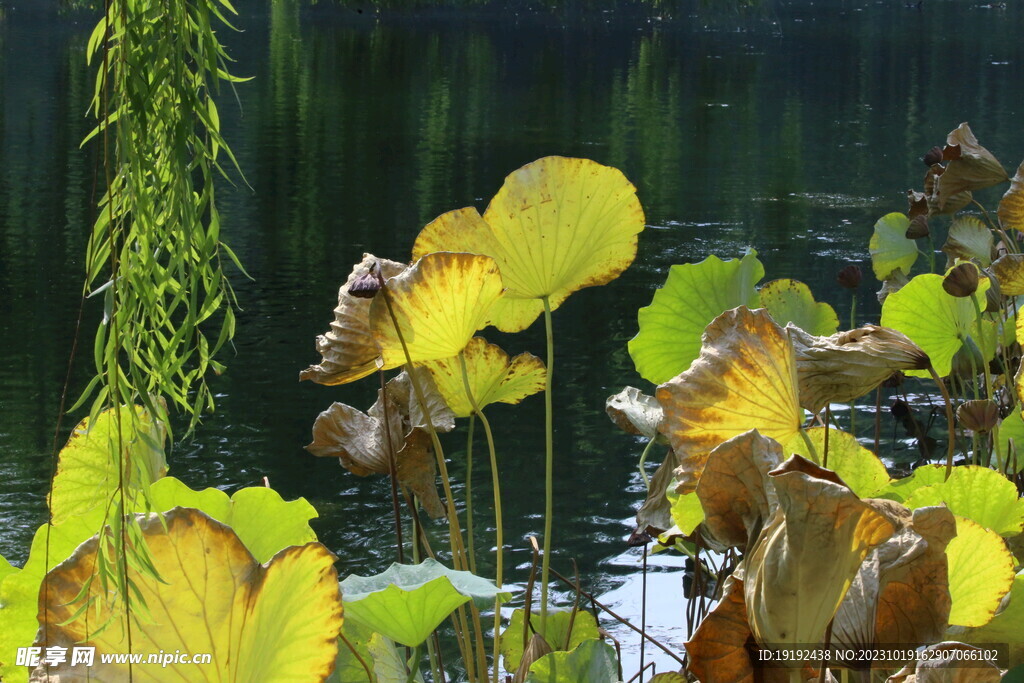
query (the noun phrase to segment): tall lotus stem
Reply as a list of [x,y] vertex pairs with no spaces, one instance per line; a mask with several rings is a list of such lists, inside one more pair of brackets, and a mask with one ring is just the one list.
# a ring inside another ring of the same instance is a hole
[[951,399],[947,389],[935,370],[933,366],[929,363],[928,370],[931,375],[944,399],[946,416],[948,424],[948,438],[949,442],[948,447],[946,468],[944,479],[949,479],[953,465],[955,445],[955,424]]
[[540,607],[541,633],[546,632],[546,620],[548,604],[548,596],[553,509],[553,427],[552,386],[554,355],[553,330],[549,298],[544,295],[543,299],[547,352],[545,396],[545,513],[541,581],[541,603]]
[[473,443],[476,418],[475,414],[470,416],[468,431],[466,453],[466,492],[467,548],[470,571],[476,575],[477,571],[475,551],[472,488],[473,452]]
[[404,564],[403,537],[397,481],[397,466],[391,432],[391,426],[385,380],[383,371],[379,371],[381,390],[381,399],[383,405],[386,441],[388,453],[388,462],[392,504],[395,522],[395,529],[397,544],[397,560],[399,564]]

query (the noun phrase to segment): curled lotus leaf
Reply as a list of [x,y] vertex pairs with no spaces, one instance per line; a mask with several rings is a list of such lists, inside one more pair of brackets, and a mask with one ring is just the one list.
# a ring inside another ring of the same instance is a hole
[[326,385],[337,385],[355,381],[376,371],[380,351],[370,328],[370,317],[371,299],[355,297],[348,292],[355,280],[370,273],[377,266],[384,278],[392,278],[407,269],[407,265],[384,259],[379,259],[371,254],[364,254],[362,261],[355,265],[346,282],[339,290],[338,303],[334,311],[335,318],[327,332],[316,339],[316,349],[322,356],[321,362],[300,372],[300,380],[309,380]]
[[828,304],[816,302],[810,289],[805,283],[790,279],[778,279],[765,284],[760,291],[761,304],[765,307],[777,323],[784,326],[792,324],[814,335],[830,335],[837,331],[839,323],[835,310]]
[[[830,428],[828,450],[828,469],[836,473],[847,486],[857,495],[862,498],[874,497],[885,490],[890,480],[885,464],[872,452],[860,445],[854,436],[850,433]],[[825,432],[823,427],[817,427],[806,430],[808,439],[814,447],[813,453],[808,448],[806,442],[802,437],[798,436],[785,445],[785,452],[798,454],[806,458],[823,458],[825,451]]]
[[917,488],[906,498],[905,503],[911,509],[937,505],[944,505],[957,515],[967,518],[1005,537],[1014,536],[1024,531],[1024,498],[1020,498],[1015,484],[1000,473],[987,467],[970,465],[954,467],[946,481]]
[[786,328],[795,349],[801,405],[815,414],[833,402],[849,402],[869,393],[896,372],[928,368],[929,356],[904,334],[893,329],[870,325],[832,335],[828,337],[815,336],[793,325]]
[[527,328],[543,311],[542,299],[547,296],[552,310],[578,289],[605,284],[618,277],[635,259],[638,235],[645,226],[644,215],[634,187],[619,170],[585,159],[551,156],[529,163],[509,175],[481,217],[474,209],[464,209],[442,216],[425,227],[416,240],[413,250],[414,259],[433,251],[466,251],[490,256],[496,260],[508,293],[493,309],[489,321],[503,331],[514,332]]
[[632,435],[643,436],[649,439],[662,438],[657,429],[663,418],[663,409],[654,397],[645,394],[635,387],[627,386],[623,390],[607,399],[605,406],[606,413],[615,425],[627,433]]
[[1018,296],[1024,293],[1024,254],[1005,254],[997,259],[992,265],[992,274],[998,282],[1000,293],[1006,296]]
[[670,490],[674,471],[680,465],[672,449],[668,449],[665,458],[650,480],[647,496],[638,511],[636,517],[638,531],[645,531],[653,537],[657,536],[672,527],[674,523],[671,510],[671,504],[665,493]]
[[958,259],[975,261],[983,267],[988,267],[992,261],[992,254],[994,243],[992,232],[981,220],[973,216],[960,216],[954,220],[949,229],[947,239],[941,250],[948,255],[951,266]]
[[822,471],[796,455],[768,475],[779,501],[747,556],[744,584],[745,600],[752,632],[759,643],[819,643],[868,552],[891,536],[895,529],[885,516],[861,500],[846,486],[816,475]]
[[768,473],[781,465],[784,459],[782,448],[776,441],[763,437],[754,429],[732,438],[712,450],[696,488],[704,514],[704,526],[711,535],[725,546],[744,548],[753,540],[752,535],[759,531],[775,504],[774,489],[767,485]]
[[[977,334],[975,323],[978,316],[977,310],[970,297],[953,297],[943,289],[943,276],[936,274],[923,274],[915,277],[903,288],[887,297],[883,305],[881,320],[882,325],[896,330],[907,336],[927,354],[937,374],[942,378],[950,374],[954,357],[963,346],[966,338]],[[990,284],[989,278],[982,277],[973,296],[983,304]],[[907,370],[905,374],[921,377],[929,376],[926,370]]]
[[905,236],[910,223],[906,215],[898,212],[893,212],[882,217],[874,224],[874,230],[869,242],[869,248],[874,274],[878,280],[883,281],[889,278],[894,271],[901,270],[908,274],[917,259],[918,251],[916,241]]
[[859,569],[834,618],[831,641],[839,647],[868,648],[905,643],[933,642],[942,638],[947,628],[951,602],[948,586],[946,546],[955,533],[955,523],[952,513],[943,507],[923,508],[913,513],[899,505],[901,514],[886,516],[896,527],[896,533],[871,551]]
[[763,309],[752,311],[743,306],[718,316],[706,329],[700,356],[687,371],[659,387],[656,396],[666,413],[660,429],[668,438],[681,464],[675,474],[680,483],[677,490],[680,494],[694,491],[709,453],[724,441],[755,428],[764,436],[786,443],[798,433],[804,415],[798,401],[795,354],[788,337]]
[[935,644],[920,647],[913,663],[907,665],[888,678],[886,683],[998,683],[1002,678],[1002,673],[995,663],[983,659],[984,653],[977,647],[954,641],[946,641]]
[[1003,229],[1015,229],[1019,231],[1024,231],[1024,162],[1022,162],[1010,182],[1010,187],[1004,195],[998,207],[998,215],[1000,223]]
[[340,583],[347,618],[354,620],[399,643],[411,647],[421,645],[434,629],[458,607],[472,600],[479,608],[493,606],[496,599],[503,603],[511,599],[512,594],[497,587],[491,582],[466,571],[453,570],[430,558],[416,565],[393,564],[382,573],[367,577],[352,574]]
[[[88,676],[96,680],[129,680],[129,664],[101,660],[101,655],[140,652],[179,651],[213,655],[202,675],[212,680],[324,680],[334,667],[342,621],[342,604],[334,567],[335,556],[319,543],[287,547],[266,564],[259,564],[230,528],[194,509],[176,508],[162,516],[150,515],[139,518],[140,534],[160,580],[141,573],[130,563],[127,570],[134,596],[145,602],[147,616],[125,615],[123,600],[111,607],[102,581],[94,580],[100,543],[111,544],[108,535],[96,536],[80,546],[72,556],[46,576],[39,607],[41,628],[34,644],[41,647],[96,646],[97,656]],[[134,679],[169,681],[195,681],[196,665],[171,663],[161,668],[133,667]],[[40,677],[73,678],[77,671],[68,662],[35,670]],[[94,600],[91,609],[80,610],[83,598]]]
[[937,164],[930,167],[925,175],[923,183],[924,193],[927,197],[928,213],[929,218],[935,215],[953,215],[970,204],[973,199],[973,194],[969,191],[965,190],[946,198],[945,203],[940,205],[939,184],[939,179],[945,170],[944,166]]
[[701,353],[701,338],[707,325],[724,312],[739,306],[760,307],[760,296],[754,287],[764,277],[764,267],[751,250],[740,259],[722,260],[713,255],[696,264],[673,265],[664,286],[655,292],[651,304],[638,310],[639,333],[627,344],[638,374],[655,384],[665,382],[686,370]]
[[[453,357],[463,350],[477,330],[485,326],[492,307],[502,294],[503,286],[496,262],[490,257],[476,254],[444,252],[427,254],[406,271],[386,281],[385,290],[375,296],[370,307],[370,327],[380,349],[383,369],[398,367],[407,362],[405,348],[414,363]],[[389,310],[388,300],[401,332],[401,340]]]
[[[546,369],[542,361],[532,354],[522,353],[510,359],[507,353],[497,346],[480,337],[474,337],[463,351],[470,390],[479,409],[496,402],[516,404],[526,397],[541,391],[545,388]],[[461,364],[457,357],[428,362],[424,364],[432,376],[439,392],[457,417],[469,417],[474,411],[465,388]]]
[[999,162],[987,149],[980,145],[967,123],[962,123],[958,128],[948,134],[946,146],[943,151],[943,159],[950,161],[937,180],[936,185],[939,208],[944,209],[951,198],[962,192],[983,189],[1009,180],[1009,176]]
[[957,535],[947,546],[949,584],[952,606],[949,621],[952,626],[979,627],[991,622],[1005,595],[1011,590],[1014,579],[1014,560],[1004,540],[996,533],[967,518],[955,515]]
[[746,645],[751,636],[744,597],[744,583],[734,574],[725,580],[723,597],[700,623],[692,637],[685,645],[687,656],[687,671],[702,683],[747,683],[754,680],[754,670]]

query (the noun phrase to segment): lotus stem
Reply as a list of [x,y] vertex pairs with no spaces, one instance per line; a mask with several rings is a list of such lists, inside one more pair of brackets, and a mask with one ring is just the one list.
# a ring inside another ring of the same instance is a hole
[[423,644],[422,643],[413,648],[413,653],[407,663],[408,673],[406,680],[406,683],[414,683],[417,674],[419,670],[418,667],[419,660],[421,659],[422,655]]
[[639,462],[639,471],[646,488],[649,490],[650,486],[650,481],[645,469],[645,463],[649,453],[653,447],[656,441],[656,437],[649,440],[642,452]]
[[[856,292],[854,291],[851,296],[850,329],[856,329],[856,307],[857,305]],[[856,397],[850,401],[850,433],[856,437],[855,425],[856,407]]]
[[881,400],[882,392],[881,385],[879,385],[876,390],[875,416],[874,433],[874,451],[877,456],[880,448],[881,426],[881,421],[880,417],[881,409]]
[[952,407],[952,403],[947,389],[930,362],[928,368],[930,374],[937,386],[944,399],[946,416],[948,424],[948,438],[949,442],[948,447],[946,468],[944,480],[948,480],[952,470],[955,446],[955,422]]
[[374,683],[374,679],[371,671],[366,662],[356,649],[343,633],[339,633],[339,638],[350,651],[365,671],[369,683]]
[[[799,427],[799,432],[808,450],[808,452],[811,458],[816,464],[820,464],[821,460],[813,443],[810,439],[806,431],[803,427]],[[824,429],[828,429],[827,423]]]
[[[466,515],[467,525],[466,529],[467,537],[467,549],[469,566],[472,573],[477,574],[477,568],[475,552],[472,487],[472,481],[473,461],[472,457],[474,432],[476,417],[475,413],[470,415],[467,440],[466,455]],[[465,380],[465,367],[463,374]],[[462,359],[462,353],[459,358]]]
[[545,396],[545,515],[541,580],[541,603],[540,607],[541,633],[545,632],[548,603],[548,597],[553,510],[553,424],[552,387],[554,355],[553,330],[549,297],[545,296],[541,298],[544,308],[547,354]]
[[380,369],[379,374],[381,390],[381,399],[383,406],[386,441],[388,456],[388,463],[392,505],[393,509],[397,544],[397,560],[399,564],[404,564],[403,533],[398,494],[397,473],[397,466],[391,434],[391,425],[384,373]]
[[825,420],[824,441],[822,461],[822,467],[827,468],[828,464],[829,444],[829,439],[831,428],[830,424],[831,416],[830,406],[826,404],[825,411]]

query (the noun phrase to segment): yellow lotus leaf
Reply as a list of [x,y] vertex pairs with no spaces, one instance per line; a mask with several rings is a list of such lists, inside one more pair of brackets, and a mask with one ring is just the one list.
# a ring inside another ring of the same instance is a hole
[[[112,614],[101,581],[93,580],[84,598],[95,600],[91,609],[80,611],[79,591],[96,572],[98,536],[81,545],[71,557],[48,574],[44,582],[39,618],[42,627],[34,645],[44,647],[96,646],[95,665],[87,670],[93,680],[117,681],[129,679],[128,664],[101,663],[101,654],[176,652],[211,654],[211,664],[135,665],[130,671],[135,681],[194,681],[323,680],[334,668],[342,619],[342,604],[332,554],[318,542],[284,549],[265,565],[258,564],[231,529],[194,509],[176,508],[160,518],[151,514],[138,521],[153,563],[163,582],[141,574],[129,564],[128,579],[136,588],[131,599],[145,601],[145,609],[131,613],[130,635],[121,600]],[[36,670],[62,679],[74,677],[82,669],[66,663]],[[108,624],[97,633],[97,624]]]
[[[839,647],[864,648],[941,640],[946,630],[951,604],[948,583],[945,547],[956,532],[953,514],[943,507],[920,508],[911,515],[909,510],[891,501],[877,501],[899,508],[898,515],[886,515],[896,525],[897,533],[871,551],[859,569],[834,619],[831,642]],[[885,509],[873,504],[876,510],[885,513]]]
[[1005,296],[1018,296],[1024,293],[1024,254],[1005,254],[992,263],[992,273],[998,283],[999,292]]
[[733,574],[725,581],[723,597],[714,608],[700,623],[690,640],[685,643],[687,654],[687,671],[703,683],[745,683],[754,681],[754,670],[746,647],[747,641],[751,634],[744,601],[744,583]]
[[[859,444],[852,434],[834,429],[829,432],[828,457],[828,469],[836,473],[849,488],[860,497],[867,498],[876,496],[886,488],[890,480],[885,464],[873,453]],[[804,439],[799,435],[783,446],[788,454],[799,454],[810,459],[823,459],[825,451],[825,432],[823,427],[817,427],[806,430],[808,439],[814,447],[813,454],[808,448]]]
[[548,297],[552,310],[578,289],[605,284],[617,277],[634,261],[638,234],[644,229],[644,216],[634,187],[619,170],[589,160],[550,156],[538,160],[510,173],[481,218],[474,209],[464,209],[443,215],[424,228],[413,247],[414,259],[434,251],[465,251],[492,256],[497,262],[508,293],[492,312],[491,323],[507,333],[526,329],[543,311],[542,297]]
[[774,502],[774,489],[766,485],[769,472],[781,465],[784,459],[782,449],[776,441],[762,437],[755,428],[723,443],[711,451],[696,489],[705,516],[704,525],[708,532],[723,545],[744,549],[752,539],[750,534],[758,532],[769,514]]
[[779,503],[746,558],[745,601],[753,634],[759,643],[816,643],[820,641],[868,553],[891,536],[895,529],[885,516],[862,501],[845,486],[809,473],[815,466],[796,455],[768,475]]
[[980,145],[967,123],[962,123],[958,128],[948,134],[946,147],[943,151],[943,158],[949,162],[944,171],[936,180],[938,201],[940,209],[947,209],[946,203],[956,195],[965,191],[974,191],[995,185],[1010,179],[1005,170],[998,161],[987,149]]
[[812,334],[825,335],[835,333],[840,323],[833,308],[827,303],[815,302],[811,290],[805,283],[791,279],[778,279],[767,283],[760,290],[761,303],[781,326],[792,324]]
[[952,605],[949,621],[951,625],[970,627],[984,626],[992,619],[1003,597],[1010,591],[1014,578],[1014,560],[1003,539],[994,532],[969,519],[956,515],[957,536],[948,545],[946,551],[948,559],[949,583]]
[[337,306],[334,310],[335,318],[327,332],[316,339],[316,347],[322,358],[321,362],[300,372],[300,380],[309,380],[326,385],[336,385],[355,381],[376,371],[380,351],[370,329],[369,318],[371,299],[350,295],[349,290],[357,279],[365,277],[377,267],[384,278],[392,278],[409,266],[385,259],[379,259],[371,254],[364,254],[362,262],[355,265],[346,282],[339,290]]
[[889,328],[870,325],[825,337],[814,336],[795,326],[789,324],[786,328],[795,350],[801,405],[816,414],[832,402],[849,402],[872,391],[897,371],[927,368],[930,361],[926,353],[905,335]]
[[959,639],[977,645],[984,643],[1009,643],[1011,661],[1024,663],[1024,568],[1016,574],[1010,593],[1004,599],[996,616],[983,627],[967,629],[965,633],[958,634]]
[[985,660],[981,648],[954,641],[943,642],[918,648],[919,653],[912,662],[888,678],[886,683],[997,683],[1003,678],[1002,673],[996,663]]
[[[421,258],[410,268],[399,275],[386,281],[387,292],[412,363],[453,357],[463,350],[475,332],[485,326],[492,306],[501,296],[503,288],[497,265],[491,257],[465,253],[432,253]],[[406,355],[383,295],[379,293],[373,300],[370,310],[370,325],[380,350],[384,370],[406,364]]]
[[998,215],[1001,226],[1005,229],[1015,229],[1019,231],[1024,231],[1024,163],[1022,161],[1010,183],[1010,187],[1003,196],[998,208]]
[[[517,404],[525,397],[542,391],[545,387],[546,369],[541,359],[528,353],[522,353],[511,359],[504,350],[480,337],[474,337],[463,351],[466,365],[466,373],[474,401],[480,410],[494,402]],[[456,357],[424,363],[432,376],[441,395],[456,417],[467,417],[473,413],[473,408],[467,395],[460,360]]]
[[798,402],[796,364],[793,348],[786,334],[762,308],[754,311],[742,306],[723,313],[709,324],[703,336],[701,353],[687,371],[658,387],[656,397],[666,413],[660,429],[668,438],[681,464],[675,475],[680,483],[678,493],[686,493],[694,490],[710,451],[726,440],[755,428],[764,436],[785,443],[798,433],[804,414]]

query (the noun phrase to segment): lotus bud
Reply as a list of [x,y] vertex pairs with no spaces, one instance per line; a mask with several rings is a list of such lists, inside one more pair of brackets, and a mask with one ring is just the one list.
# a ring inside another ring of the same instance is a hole
[[838,273],[836,279],[838,284],[843,287],[849,289],[856,289],[862,281],[862,271],[858,265],[852,264],[841,269]]
[[953,297],[963,298],[971,296],[977,291],[979,280],[979,269],[972,263],[961,263],[949,271],[944,278],[942,285],[944,290]]
[[348,293],[355,297],[369,299],[373,298],[380,289],[381,285],[380,280],[375,271],[375,267],[369,272],[361,275],[356,278],[349,287]]
[[927,215],[922,214],[914,217],[911,221],[905,235],[907,239],[917,239],[927,237],[930,233],[928,222]]
[[902,371],[896,371],[880,385],[885,388],[899,388],[903,383],[906,376]]
[[924,156],[922,160],[929,167],[935,164],[940,163],[943,159],[943,149],[938,146],[933,146]]
[[896,398],[894,401],[890,409],[891,414],[898,420],[902,420],[909,416],[911,411],[908,404],[901,399]]
[[632,547],[640,547],[648,544],[654,539],[646,530],[642,530],[638,526],[631,534],[627,541],[627,546]]
[[994,401],[987,400],[973,400],[964,402],[957,408],[956,415],[957,419],[964,428],[976,433],[988,433],[996,426],[998,419],[998,410]]

